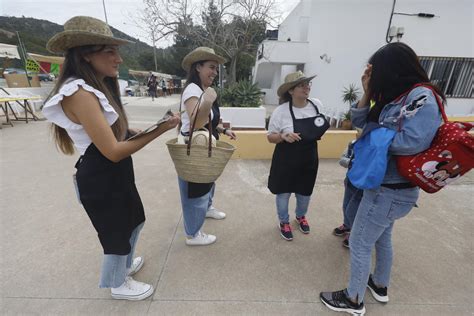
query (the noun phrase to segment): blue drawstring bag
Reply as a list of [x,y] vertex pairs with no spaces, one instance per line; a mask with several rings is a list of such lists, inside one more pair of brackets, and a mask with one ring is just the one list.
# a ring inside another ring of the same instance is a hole
[[386,128],[376,123],[371,122],[365,127],[361,136],[353,146],[354,156],[351,167],[348,172],[347,175],[352,184],[359,189],[373,189],[379,187],[382,183],[386,172],[388,161],[388,149],[391,144],[397,131]]

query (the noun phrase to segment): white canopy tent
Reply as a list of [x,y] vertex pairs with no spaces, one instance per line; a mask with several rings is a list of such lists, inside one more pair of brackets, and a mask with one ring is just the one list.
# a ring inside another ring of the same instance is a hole
[[[136,76],[147,77],[150,75],[150,71],[141,71],[129,69],[129,75]],[[166,74],[152,71],[153,75],[154,75],[159,78],[169,79],[173,79],[173,76],[169,74]]]
[[13,45],[0,43],[0,57],[14,59],[21,59],[16,45]]

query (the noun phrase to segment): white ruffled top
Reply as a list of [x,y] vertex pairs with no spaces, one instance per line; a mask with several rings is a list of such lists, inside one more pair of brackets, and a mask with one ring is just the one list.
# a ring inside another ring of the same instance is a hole
[[102,109],[107,122],[111,125],[118,119],[118,115],[104,94],[100,91],[95,89],[89,85],[87,85],[83,79],[72,79],[65,82],[57,94],[50,98],[44,106],[42,112],[45,117],[51,122],[65,129],[72,140],[77,151],[82,155],[84,154],[86,150],[92,142],[89,136],[84,129],[82,125],[73,122],[64,113],[61,103],[64,97],[70,96],[77,92],[81,88],[92,93],[97,97]]

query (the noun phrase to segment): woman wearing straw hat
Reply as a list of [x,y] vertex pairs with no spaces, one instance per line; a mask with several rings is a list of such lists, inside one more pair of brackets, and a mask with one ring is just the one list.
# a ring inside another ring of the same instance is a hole
[[116,299],[141,300],[151,295],[154,289],[151,285],[136,281],[131,276],[143,266],[143,259],[139,257],[132,259],[137,239],[145,220],[144,209],[135,185],[133,167],[131,155],[168,130],[179,124],[179,117],[175,116],[154,131],[130,141],[124,141],[131,132],[128,128],[128,122],[120,98],[117,79],[119,64],[123,63],[118,51],[118,46],[128,43],[126,40],[115,38],[107,24],[95,18],[80,16],[72,18],[65,23],[64,30],[51,38],[47,44],[48,50],[55,53],[65,52],[65,59],[62,70],[51,97],[44,106],[43,113],[48,120],[52,122],[55,140],[59,149],[66,154],[73,154],[76,149],[81,155],[76,165],[77,171],[76,175],[79,198],[98,234],[104,253],[99,285],[102,288],[111,288],[112,297]]
[[[182,66],[188,73],[187,81],[181,99],[181,107],[186,109],[182,115],[181,126],[177,142],[186,143],[189,135],[191,122],[195,120],[194,130],[212,127],[213,137],[219,139],[219,133],[225,134],[232,139],[236,138],[235,133],[219,124],[220,116],[219,108],[216,101],[216,93],[211,86],[218,73],[218,65],[224,63],[225,59],[215,53],[213,49],[206,47],[198,47],[183,58]],[[217,210],[212,204],[215,188],[214,182],[205,184],[188,182],[178,177],[182,205],[184,226],[187,238],[185,243],[190,246],[199,245],[208,245],[216,242],[216,236],[204,233],[200,230],[206,217],[217,219],[224,219],[226,214]],[[198,103],[199,111],[195,111]]]
[[292,240],[293,236],[289,220],[288,206],[291,193],[295,193],[296,199],[296,222],[301,232],[308,234],[310,230],[306,215],[310,199],[315,182],[318,169],[318,159],[317,142],[329,127],[329,123],[319,111],[317,106],[322,107],[321,102],[317,99],[309,99],[311,81],[315,76],[307,77],[300,71],[286,75],[284,84],[279,87],[277,92],[280,99],[280,106],[275,109],[270,119],[267,138],[269,142],[276,144],[273,155],[271,168],[268,183],[268,187],[272,193],[276,195],[276,203],[280,233],[285,240]]

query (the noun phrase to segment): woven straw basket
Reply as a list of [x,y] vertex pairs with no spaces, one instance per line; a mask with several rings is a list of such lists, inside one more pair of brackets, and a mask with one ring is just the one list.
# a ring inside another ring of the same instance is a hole
[[209,158],[209,150],[208,146],[196,145],[192,145],[188,156],[188,145],[182,144],[177,144],[177,138],[175,138],[170,140],[166,143],[171,157],[175,166],[178,176],[184,180],[189,182],[200,183],[211,183],[217,180],[222,173],[225,167],[232,155],[235,149],[235,147],[228,143],[221,141],[217,141],[216,146],[211,148],[211,155]]

